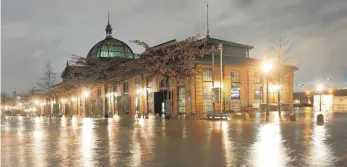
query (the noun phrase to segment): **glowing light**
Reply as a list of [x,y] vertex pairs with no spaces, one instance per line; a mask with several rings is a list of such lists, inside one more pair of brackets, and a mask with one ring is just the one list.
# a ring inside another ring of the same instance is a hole
[[39,141],[42,139],[43,135],[43,131],[39,130],[36,130],[34,133],[34,138]]
[[141,94],[142,90],[141,92],[141,89],[137,89],[136,92],[136,94]]
[[117,121],[121,120],[120,119],[119,115],[117,113],[116,116],[115,114],[113,118]]
[[317,91],[319,92],[323,91],[324,87],[324,85],[322,84],[318,84],[316,88]]
[[84,90],[82,94],[83,97],[86,98],[89,96],[89,91],[88,90]]
[[268,73],[270,72],[273,67],[273,66],[272,62],[268,61],[265,61],[262,66],[262,68],[263,72]]
[[68,100],[65,99],[64,98],[60,99],[61,102],[64,103]]
[[71,100],[72,101],[74,102],[78,100],[77,99],[76,97],[72,97]]
[[306,91],[306,93],[308,96],[311,92],[310,91]]
[[40,103],[40,101],[38,100],[34,100],[34,104],[39,105]]
[[223,88],[223,83],[221,86],[221,83],[217,81],[215,82],[214,83],[214,87],[216,88],[220,88],[222,86]]
[[139,118],[138,122],[140,126],[143,126],[144,124],[144,119],[143,118]]
[[272,92],[278,92],[276,91],[280,90],[281,86],[277,84],[275,85],[270,85],[269,89],[271,93]]
[[329,93],[333,93],[335,91],[331,89],[330,91],[329,89]]

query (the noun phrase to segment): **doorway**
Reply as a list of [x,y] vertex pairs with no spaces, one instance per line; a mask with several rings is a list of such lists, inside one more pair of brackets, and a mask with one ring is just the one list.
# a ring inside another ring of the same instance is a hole
[[[154,92],[154,113],[157,114],[157,112],[160,116],[165,112],[166,108],[165,101],[166,100],[168,95],[167,91],[162,91],[158,92]],[[172,102],[171,99],[171,94],[169,91],[169,96],[170,102]]]

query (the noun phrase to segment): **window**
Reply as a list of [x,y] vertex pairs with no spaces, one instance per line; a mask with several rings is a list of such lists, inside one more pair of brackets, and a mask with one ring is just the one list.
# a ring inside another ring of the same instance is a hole
[[262,99],[263,91],[262,93],[262,88],[259,88],[255,89],[255,94],[254,99],[257,100],[261,100]]
[[240,87],[238,86],[232,86],[231,89],[231,98],[234,99],[240,99]]
[[183,87],[178,87],[178,113],[185,113],[185,88]]
[[254,73],[255,84],[261,84],[262,82],[262,78],[261,73],[257,72]]
[[153,84],[153,77],[152,76],[148,76],[147,79],[147,88],[152,88]]
[[240,72],[236,70],[235,70],[231,72],[231,81],[234,82],[240,82]]
[[102,94],[101,89],[101,87],[98,87],[97,90],[97,96],[100,97],[101,97],[101,92]]
[[212,79],[213,73],[211,69],[205,69],[203,73],[203,81],[206,82],[212,82]]
[[127,81],[126,80],[123,84],[123,92],[125,93],[129,93],[129,82]]
[[205,69],[203,73],[203,107],[203,112],[205,113],[212,112],[213,108],[212,94],[212,83],[213,71],[210,69]]

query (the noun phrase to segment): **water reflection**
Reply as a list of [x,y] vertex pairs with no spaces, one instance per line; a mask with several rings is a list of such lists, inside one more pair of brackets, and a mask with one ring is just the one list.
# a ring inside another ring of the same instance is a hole
[[39,166],[45,166],[45,151],[46,151],[44,146],[44,142],[42,142],[44,139],[44,134],[42,126],[43,122],[43,118],[41,118],[37,117],[36,119],[35,117],[35,128],[33,133],[34,139],[34,150],[35,158],[36,156],[35,162],[43,162],[39,164],[37,165]]
[[223,142],[222,140],[225,156],[225,161],[227,166],[232,166],[234,162],[233,152],[234,147],[231,141],[231,139],[232,141],[229,127],[229,123],[226,121],[222,121],[221,124],[223,135]]
[[84,118],[83,121],[82,133],[81,138],[81,151],[83,158],[83,162],[85,167],[94,166],[93,163],[93,157],[92,146],[96,145],[95,144],[93,140],[94,136],[93,135],[93,125],[94,127],[93,120],[90,118]]
[[287,155],[286,149],[283,145],[282,142],[282,138],[280,130],[280,124],[278,123],[269,123],[267,124],[261,125],[258,131],[257,138],[256,142],[253,144],[252,149],[252,156],[250,160],[251,160],[253,165],[251,166],[262,166],[266,167],[271,166],[286,166],[286,163],[288,163],[289,159]]
[[[1,120],[1,166],[142,166],[250,166],[347,166],[346,152],[347,148],[345,127],[347,127],[347,113],[335,114],[325,112],[325,123],[322,127],[315,124],[317,113],[301,110],[296,112],[298,121],[294,122],[279,119],[277,113],[271,114],[270,122],[234,120],[226,121],[210,121],[172,120],[140,119],[136,121],[126,117],[105,119],[75,118],[25,118],[18,119],[15,117]],[[259,113],[260,118],[264,117]]]
[[329,166],[334,159],[329,147],[325,142],[327,136],[326,135],[326,131],[325,126],[314,126],[313,129],[312,139],[311,143],[311,147],[310,158],[307,159],[314,165],[325,166]]

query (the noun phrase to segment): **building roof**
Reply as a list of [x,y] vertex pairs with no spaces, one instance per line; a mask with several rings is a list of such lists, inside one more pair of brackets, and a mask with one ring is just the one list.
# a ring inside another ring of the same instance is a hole
[[347,89],[336,89],[338,90],[334,90],[334,96],[347,96]]
[[68,62],[65,68],[61,74],[61,77],[64,78],[70,71],[76,74],[79,74],[77,73],[81,72],[85,71],[86,67],[84,66],[69,65]]
[[[220,39],[213,38],[209,37],[207,43],[210,44],[218,44],[222,43],[223,45],[227,45],[237,47],[241,47],[251,49],[255,48],[254,47],[249,45],[242,44],[233,42]],[[202,40],[203,40],[207,38],[203,38]]]
[[[170,46],[174,44],[178,44],[177,43],[176,39],[174,39],[169,41],[156,45],[151,47],[151,49],[155,51],[156,50],[161,49],[159,48],[164,48]],[[148,53],[148,49],[147,49],[141,54],[145,54]]]
[[[237,43],[233,42],[220,39],[213,38],[209,37],[207,41],[207,44],[218,44],[222,43],[224,45],[232,46],[237,47],[241,47],[251,49],[255,48],[253,46]],[[152,49],[155,50],[161,48],[170,46],[174,44],[176,44],[178,43],[176,39],[174,39],[169,41],[153,46]],[[206,40],[206,38],[201,38],[203,39],[199,39],[202,40]],[[144,54],[146,52],[145,50]]]

